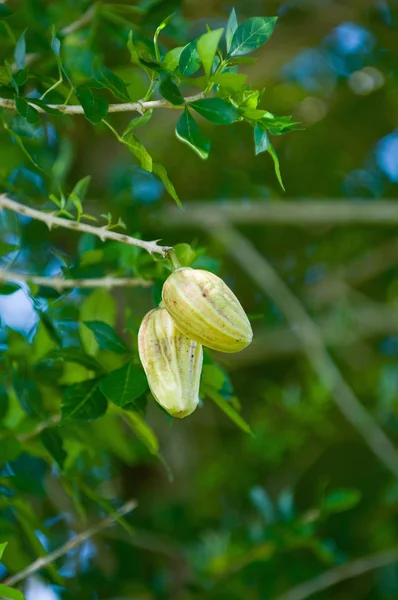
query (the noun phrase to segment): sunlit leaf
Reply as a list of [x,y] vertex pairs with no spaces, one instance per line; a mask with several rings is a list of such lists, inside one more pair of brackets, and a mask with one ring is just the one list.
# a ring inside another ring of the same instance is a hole
[[224,31],[224,28],[214,30],[210,31],[204,34],[198,39],[197,44],[197,50],[203,64],[205,72],[208,76],[210,76],[219,42]]
[[230,49],[233,36],[238,26],[238,23],[236,13],[234,8],[232,8],[227,24],[226,28],[226,32],[225,36],[226,40],[226,46],[228,52]]
[[104,322],[98,321],[84,321],[84,325],[86,326],[94,333],[95,339],[100,349],[106,350],[120,354],[124,354],[129,351],[125,344],[119,337],[111,326]]

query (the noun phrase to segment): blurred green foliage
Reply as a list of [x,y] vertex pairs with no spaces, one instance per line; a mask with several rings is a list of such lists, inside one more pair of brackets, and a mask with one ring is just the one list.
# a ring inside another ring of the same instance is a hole
[[[137,332],[142,317],[160,302],[161,285],[170,272],[169,260],[147,254],[138,248],[46,225],[8,211],[1,212],[1,268],[13,272],[69,279],[110,277],[143,278],[150,286],[67,290],[9,279],[0,285],[0,579],[18,572],[134,497],[139,505],[131,514],[17,586],[27,598],[129,599],[270,600],[299,583],[356,558],[393,547],[397,536],[398,485],[332,404],[325,382],[317,380],[300,350],[295,331],[273,304],[229,257],[215,236],[210,241],[196,219],[178,229],[166,207],[180,199],[189,217],[191,200],[201,201],[211,219],[225,200],[245,200],[245,211],[259,203],[309,199],[352,199],[358,206],[397,194],[397,3],[393,1],[318,2],[311,0],[236,1],[235,8],[222,1],[145,0],[135,3],[13,0],[0,5],[0,98],[16,103],[16,110],[0,107],[0,190],[34,208],[145,239],[161,238],[174,247],[182,264],[215,271],[230,285],[251,317],[255,334],[254,346],[233,357],[205,352],[201,405],[190,418],[178,422],[161,410],[149,393],[137,353]],[[397,250],[393,228],[268,225],[260,222],[240,227],[298,297],[319,326],[337,364],[362,404],[398,445],[397,394]],[[392,563],[314,595],[316,599],[393,600],[398,597],[398,567]],[[176,108],[155,108],[140,114],[108,112],[109,105],[165,99]],[[67,103],[84,107],[84,115],[67,115],[47,105]],[[181,98],[203,91],[209,96],[181,109]],[[285,196],[274,175],[277,153],[282,167]],[[305,131],[281,136],[299,124]],[[21,597],[0,587],[0,594]]]

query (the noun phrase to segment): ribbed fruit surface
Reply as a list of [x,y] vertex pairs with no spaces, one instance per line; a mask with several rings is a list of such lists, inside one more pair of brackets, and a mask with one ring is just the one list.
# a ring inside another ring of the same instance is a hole
[[199,397],[199,388],[203,357],[202,346],[189,338],[176,328],[174,321],[165,308],[159,308],[151,311],[146,315],[141,324],[138,337],[139,355],[145,371],[152,394],[158,403],[170,414],[175,417],[182,418],[192,413],[198,405]]
[[241,351],[251,343],[253,334],[250,323],[239,301],[222,279],[210,272],[201,269],[181,268],[173,272],[165,282],[162,290],[163,304],[174,320],[179,330],[190,338],[209,348],[227,353],[232,353]]

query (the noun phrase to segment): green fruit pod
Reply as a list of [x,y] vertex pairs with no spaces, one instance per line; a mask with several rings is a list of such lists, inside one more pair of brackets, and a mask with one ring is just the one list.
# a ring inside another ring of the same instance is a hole
[[205,270],[188,268],[177,268],[168,278],[164,284],[162,292],[163,304],[174,320],[178,329],[188,337],[207,347],[221,352],[232,353],[241,351],[251,343],[253,335],[251,326],[246,314],[237,298],[223,280],[214,274]]
[[147,377],[149,386],[155,399],[172,417],[184,418],[195,410],[199,401],[199,388],[203,358],[202,346],[189,338],[176,328],[174,321],[165,308],[158,308],[149,312],[142,321],[139,331],[138,338],[139,355]]

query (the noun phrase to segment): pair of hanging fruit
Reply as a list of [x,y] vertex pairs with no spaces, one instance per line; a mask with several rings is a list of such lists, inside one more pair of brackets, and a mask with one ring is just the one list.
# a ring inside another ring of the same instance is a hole
[[139,353],[151,391],[157,402],[172,416],[182,418],[192,413],[199,404],[199,388],[203,357],[202,346],[225,353],[240,352],[252,342],[252,331],[250,323],[239,301],[222,279],[206,270],[187,268],[176,268],[164,283],[160,307],[149,312],[143,320],[139,332]]

